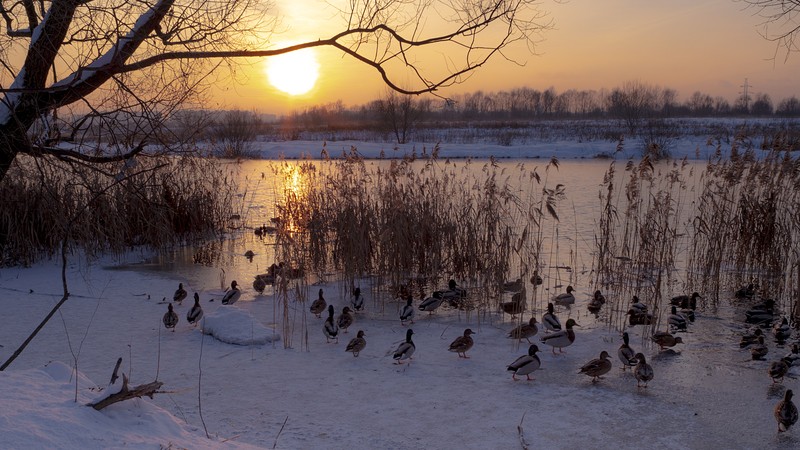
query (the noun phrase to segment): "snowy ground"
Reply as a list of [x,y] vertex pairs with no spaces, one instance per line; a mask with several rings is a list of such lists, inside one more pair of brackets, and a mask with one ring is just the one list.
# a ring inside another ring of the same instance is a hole
[[[637,389],[634,377],[620,371],[616,351],[620,344],[619,331],[608,331],[580,306],[559,312],[563,322],[568,315],[578,321],[577,341],[558,357],[542,344],[542,369],[534,374],[536,381],[513,381],[505,366],[527,350],[527,342],[517,348],[505,336],[513,323],[495,314],[469,320],[455,311],[442,310],[431,316],[419,315],[413,327],[417,351],[411,365],[396,366],[389,354],[405,336],[393,303],[381,314],[373,301],[375,293],[367,290],[367,310],[338,344],[325,344],[321,320],[309,315],[309,351],[301,350],[297,337],[293,349],[284,349],[281,342],[247,346],[222,343],[187,324],[185,317],[192,300],[175,307],[181,319],[175,332],[166,331],[160,321],[167,307],[161,299],[170,297],[181,280],[191,293],[198,290],[206,316],[220,316],[220,308],[234,308],[251,314],[268,330],[274,329],[272,294],[258,295],[247,286],[235,306],[220,306],[219,281],[201,267],[192,279],[180,279],[158,271],[111,269],[112,260],[86,265],[75,261],[69,271],[72,297],[12,366],[0,374],[0,434],[3,448],[247,448],[354,448],[521,448],[519,428],[530,448],[788,448],[800,445],[799,428],[778,434],[771,410],[786,388],[799,388],[795,376],[775,386],[765,372],[771,356],[781,356],[788,350],[772,345],[767,361],[753,361],[738,345],[740,321],[703,311],[676,352],[659,352],[656,346],[644,345],[638,328],[631,329],[633,347],[647,354],[656,374],[648,389]],[[2,324],[0,328],[0,359],[5,360],[59,299],[58,265],[48,261],[29,268],[0,269]],[[133,385],[163,380],[163,392],[153,398],[117,403],[99,412],[82,405],[102,394],[118,356]],[[604,349],[611,353],[615,368],[601,381],[594,384],[577,370]],[[467,326],[477,332],[470,359],[460,359],[446,348]],[[358,329],[366,332],[367,347],[357,359],[343,349]],[[348,303],[336,286],[324,285],[326,299],[339,310]],[[73,351],[78,357],[78,402],[74,403],[75,388]],[[588,293],[578,289],[578,305],[587,303]],[[205,438],[199,406],[212,439]],[[309,298],[315,298],[319,286],[310,286]]]

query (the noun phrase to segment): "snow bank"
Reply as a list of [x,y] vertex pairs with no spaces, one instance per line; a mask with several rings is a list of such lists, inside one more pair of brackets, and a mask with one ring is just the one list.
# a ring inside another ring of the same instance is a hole
[[239,345],[261,345],[279,340],[280,336],[275,330],[264,326],[253,316],[248,312],[233,306],[220,306],[217,310],[205,317],[203,324],[203,332],[214,337],[222,342]]

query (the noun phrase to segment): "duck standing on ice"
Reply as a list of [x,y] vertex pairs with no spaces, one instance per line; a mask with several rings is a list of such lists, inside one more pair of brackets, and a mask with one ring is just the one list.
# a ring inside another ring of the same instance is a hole
[[199,302],[199,294],[194,292],[194,304],[188,312],[187,315],[187,320],[189,324],[196,324],[203,316],[203,310]]
[[168,311],[164,315],[162,320],[166,328],[171,330],[174,332],[176,326],[179,320],[177,313],[174,312],[172,302],[168,306]]

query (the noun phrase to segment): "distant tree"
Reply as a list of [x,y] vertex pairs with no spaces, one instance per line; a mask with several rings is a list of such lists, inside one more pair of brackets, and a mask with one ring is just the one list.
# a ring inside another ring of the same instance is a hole
[[799,50],[796,40],[800,34],[800,1],[796,0],[739,0],[747,4],[748,6],[757,10],[757,14],[764,18],[762,25],[762,36],[766,39],[776,44],[776,54],[781,51],[785,52],[785,57],[788,58],[791,53]]
[[695,91],[690,97],[687,102],[687,105],[692,115],[700,117],[710,116],[715,112],[714,104],[714,100],[710,95]]
[[773,113],[773,105],[771,99],[768,94],[758,94],[755,100],[752,105],[751,110],[751,114],[757,116],[771,116]]
[[625,124],[631,134],[636,134],[643,121],[654,116],[656,111],[660,109],[660,89],[654,86],[638,81],[628,81],[618,88],[612,90],[607,100],[608,104],[607,108],[610,115],[619,119]]
[[775,112],[777,116],[778,115],[784,117],[800,117],[800,101],[797,97],[793,96],[792,97],[783,99],[778,105]]
[[[82,164],[127,160],[155,141],[164,121],[189,101],[196,100],[215,79],[211,76],[222,65],[234,66],[242,58],[261,58],[317,47],[330,47],[375,70],[386,85],[404,95],[434,92],[464,80],[473,71],[495,57],[505,57],[507,47],[525,40],[530,45],[538,33],[550,27],[536,0],[481,0],[436,2],[401,0],[350,0],[342,10],[340,26],[333,22],[330,36],[276,48],[280,20],[271,1],[247,0],[212,1],[192,0],[38,0],[8,1],[0,3],[0,16],[5,24],[0,40],[0,172],[0,182],[19,153],[54,157]],[[113,121],[132,125],[124,127],[105,126],[105,133],[137,132],[133,137],[109,137],[106,145],[74,139],[88,129]],[[446,63],[431,62],[430,54],[448,55]]]
[[730,114],[732,111],[730,104],[726,99],[720,96],[714,97],[714,105],[715,113],[720,116],[724,116]]
[[394,135],[398,144],[405,144],[409,137],[410,132],[418,123],[430,109],[430,99],[416,99],[409,95],[403,95],[393,91],[388,91],[385,97],[376,103],[378,112],[383,119],[384,124]]
[[250,157],[250,148],[262,126],[262,121],[258,115],[252,112],[237,110],[232,111],[228,111],[221,115],[218,121],[212,128],[211,136],[213,140],[217,145],[217,152],[219,156],[230,158]]

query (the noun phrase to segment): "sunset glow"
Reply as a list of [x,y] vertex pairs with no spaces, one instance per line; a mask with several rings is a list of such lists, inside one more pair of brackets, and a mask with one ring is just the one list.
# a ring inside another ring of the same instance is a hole
[[277,89],[290,95],[300,95],[308,93],[315,85],[319,75],[319,65],[313,50],[308,49],[275,56],[267,59],[266,64],[266,72],[269,82]]

